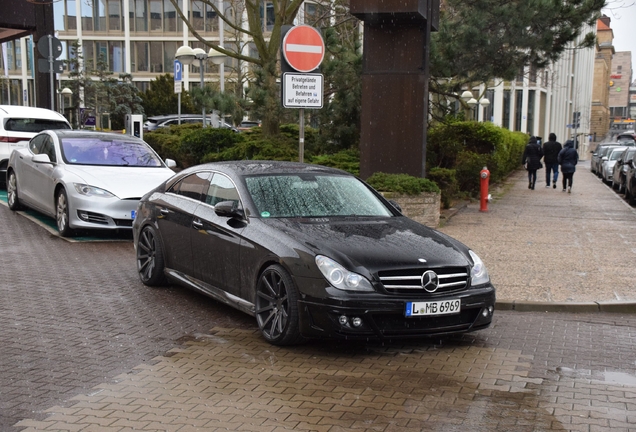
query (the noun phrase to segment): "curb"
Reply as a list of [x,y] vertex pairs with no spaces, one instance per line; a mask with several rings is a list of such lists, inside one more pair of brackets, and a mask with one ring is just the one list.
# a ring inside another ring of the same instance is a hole
[[521,302],[513,300],[496,301],[495,310],[526,312],[559,312],[582,313],[602,312],[609,313],[636,314],[636,302],[620,302],[610,301],[588,302],[556,302],[552,303],[542,302]]

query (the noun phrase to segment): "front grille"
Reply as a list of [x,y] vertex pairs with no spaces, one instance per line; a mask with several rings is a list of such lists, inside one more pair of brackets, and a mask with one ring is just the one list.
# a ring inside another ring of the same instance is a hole
[[[387,292],[396,294],[421,295],[430,295],[445,294],[463,290],[468,286],[468,281],[469,275],[466,267],[449,267],[447,268],[418,268],[398,270],[382,271],[378,272],[378,276],[384,287]],[[427,292],[422,285],[422,275],[429,270],[433,271],[438,275],[439,285],[436,291],[432,293]]]
[[402,314],[373,314],[373,320],[378,329],[384,336],[397,335],[420,334],[433,334],[443,332],[465,331],[469,329],[476,320],[480,311],[480,308],[463,309],[459,315],[449,315],[431,316],[412,318],[407,318]]

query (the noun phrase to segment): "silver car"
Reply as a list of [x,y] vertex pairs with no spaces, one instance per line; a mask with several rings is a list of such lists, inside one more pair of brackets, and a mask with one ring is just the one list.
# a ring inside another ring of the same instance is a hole
[[602,157],[600,171],[601,177],[604,183],[611,185],[612,183],[614,165],[627,148],[628,147],[613,147],[606,155]]
[[17,149],[12,152],[7,169],[7,198],[10,209],[17,210],[25,206],[55,218],[61,236],[72,236],[75,229],[131,229],[139,200],[146,193],[173,175],[172,167],[177,166],[173,160],[168,159],[164,162],[146,142],[128,135],[87,131],[46,130],[33,137],[26,148]]

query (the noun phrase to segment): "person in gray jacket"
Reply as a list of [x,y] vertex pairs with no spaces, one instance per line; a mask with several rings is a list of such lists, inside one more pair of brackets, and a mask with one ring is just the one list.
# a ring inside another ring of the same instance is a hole
[[561,167],[561,171],[563,175],[562,185],[563,187],[562,191],[565,192],[567,187],[568,193],[571,193],[573,179],[573,175],[575,171],[575,167],[578,162],[578,154],[574,147],[574,142],[571,140],[567,140],[563,148],[558,155],[558,162]]

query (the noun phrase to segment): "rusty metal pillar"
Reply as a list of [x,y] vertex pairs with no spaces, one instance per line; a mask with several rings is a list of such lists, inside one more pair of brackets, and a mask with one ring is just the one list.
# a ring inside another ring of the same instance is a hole
[[350,0],[350,12],[364,22],[361,130],[360,150],[361,154],[360,176],[365,179],[375,172],[404,173],[419,177],[426,177],[426,135],[428,116],[428,56],[431,32],[438,29],[440,0]]

